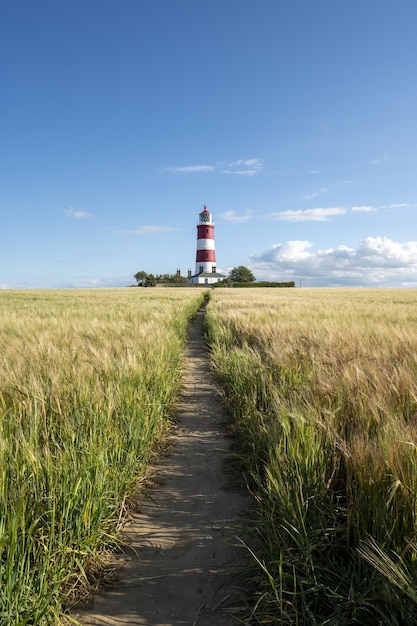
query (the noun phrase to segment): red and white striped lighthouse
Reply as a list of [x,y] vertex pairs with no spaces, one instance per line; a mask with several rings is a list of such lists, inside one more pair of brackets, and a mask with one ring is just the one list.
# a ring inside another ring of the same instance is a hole
[[196,259],[195,274],[200,274],[204,272],[210,272],[216,271],[216,261],[214,235],[214,225],[212,221],[212,215],[204,205],[203,211],[199,215],[199,223],[197,226],[197,244]]
[[199,222],[197,226],[197,247],[196,256],[195,275],[190,277],[190,281],[197,284],[211,284],[220,281],[224,276],[217,273],[216,266],[216,257],[214,235],[214,225],[212,219],[212,215],[204,204],[203,211],[199,213]]

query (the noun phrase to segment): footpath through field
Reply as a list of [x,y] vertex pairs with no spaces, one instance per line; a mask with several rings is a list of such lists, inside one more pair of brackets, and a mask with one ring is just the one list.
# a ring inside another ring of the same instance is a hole
[[183,390],[178,407],[178,426],[171,440],[170,454],[159,458],[155,468],[156,484],[125,531],[123,538],[131,547],[117,587],[96,598],[92,609],[75,616],[83,626],[145,625],[150,626],[228,626],[235,623],[233,607],[239,604],[236,582],[229,574],[240,570],[246,558],[246,551],[233,536],[244,522],[249,509],[249,501],[246,493],[231,485],[225,469],[230,443],[227,434],[228,416],[217,397],[215,384],[211,375],[203,338],[203,324],[204,308],[190,326],[188,348],[184,366]]

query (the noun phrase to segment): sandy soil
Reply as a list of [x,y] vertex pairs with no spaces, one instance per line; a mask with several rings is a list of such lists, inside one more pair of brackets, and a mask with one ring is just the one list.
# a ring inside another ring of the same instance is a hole
[[184,366],[184,388],[178,407],[178,426],[172,438],[170,453],[161,457],[154,468],[156,483],[124,532],[124,539],[131,548],[126,554],[126,561],[117,586],[96,598],[92,608],[75,616],[83,626],[104,625],[110,626],[133,625],[164,626],[190,625],[207,626],[228,626],[235,623],[233,607],[240,603],[237,581],[231,574],[240,570],[247,557],[247,552],[235,538],[248,514],[250,503],[245,492],[232,485],[226,469],[231,440],[227,435],[227,423],[229,419],[218,399],[203,341],[203,309],[190,327],[188,350]]

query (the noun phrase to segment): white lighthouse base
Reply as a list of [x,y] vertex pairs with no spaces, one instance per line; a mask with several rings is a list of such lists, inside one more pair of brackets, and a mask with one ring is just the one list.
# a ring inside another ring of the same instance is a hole
[[218,282],[226,278],[226,276],[216,272],[202,272],[190,277],[189,279],[191,283],[201,285],[210,285]]

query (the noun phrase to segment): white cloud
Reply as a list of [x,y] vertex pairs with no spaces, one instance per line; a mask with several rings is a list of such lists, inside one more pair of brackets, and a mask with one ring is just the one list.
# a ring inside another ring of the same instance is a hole
[[313,245],[310,241],[291,241],[281,244],[276,244],[258,254],[252,254],[249,259],[250,267],[258,280],[293,280],[297,283],[302,279],[304,286],[368,286],[391,287],[417,287],[417,242],[398,243],[386,237],[368,237],[360,242],[356,250],[344,245],[324,250],[312,251]]
[[363,205],[361,206],[353,206],[352,209],[353,212],[370,212],[377,211],[377,209],[375,207]]
[[327,188],[323,188],[315,192],[313,192],[304,196],[304,200],[309,200],[314,199],[323,194],[329,191],[329,189]]
[[144,235],[156,233],[161,233],[180,230],[178,228],[167,226],[150,225],[148,226],[142,226],[134,229],[126,230],[121,230],[115,231],[119,234]]
[[241,159],[236,161],[229,164],[230,167],[239,167],[243,166],[253,168],[251,167],[257,168],[261,168],[263,167],[261,161],[258,159],[253,159],[243,160]]
[[403,243],[395,242],[386,237],[369,237],[360,243],[358,250],[361,258],[366,261],[369,267],[374,266],[399,269],[405,266],[413,266],[417,272],[417,242],[409,242]]
[[190,173],[207,172],[211,172],[215,170],[215,166],[209,165],[188,165],[190,166],[175,167],[171,167],[165,168],[169,171],[175,173]]
[[221,171],[224,174],[232,174],[242,176],[253,176],[259,173],[259,169],[254,169],[234,170],[226,169]]
[[262,163],[259,159],[248,159],[246,160],[240,159],[229,164],[227,169],[223,169],[221,173],[239,175],[252,176],[257,174],[261,172],[264,167]]
[[389,155],[385,153],[380,156],[370,161],[370,164],[373,165],[377,165],[388,160],[389,160]]
[[231,210],[226,212],[222,214],[220,214],[220,216],[224,221],[237,223],[244,222],[249,220],[253,217],[252,213],[248,211],[243,215],[237,215],[235,211]]
[[265,251],[258,256],[252,255],[252,258],[262,262],[272,263],[281,262],[286,264],[300,261],[308,258],[312,255],[307,250],[314,246],[311,242],[303,240],[294,240],[281,244],[275,244],[270,248]]
[[346,210],[342,208],[313,208],[315,209],[297,210],[289,210],[273,213],[266,217],[273,219],[283,221],[299,222],[304,221],[326,221],[332,217],[345,214]]
[[259,159],[252,159],[244,160],[240,159],[229,164],[228,169],[223,169],[221,173],[227,174],[231,174],[248,176],[252,176],[256,175],[261,172],[264,167],[262,163]]
[[85,219],[89,218],[94,217],[94,214],[78,209],[74,207],[69,207],[63,210],[67,217],[77,219]]
[[258,174],[264,167],[262,163],[259,159],[240,159],[229,164],[225,170],[223,165],[218,164],[214,165],[192,165],[176,167],[167,167],[166,170],[173,173],[196,173],[217,171],[224,174],[230,174],[250,176]]

